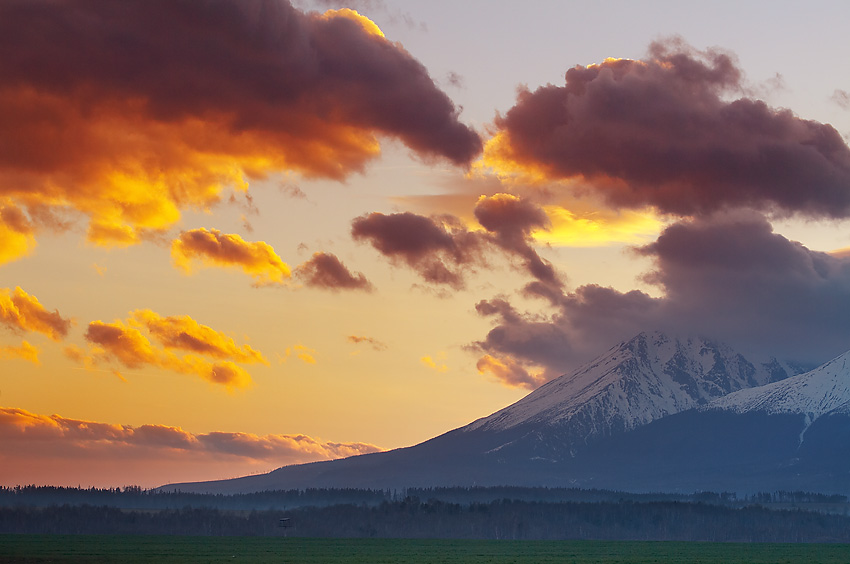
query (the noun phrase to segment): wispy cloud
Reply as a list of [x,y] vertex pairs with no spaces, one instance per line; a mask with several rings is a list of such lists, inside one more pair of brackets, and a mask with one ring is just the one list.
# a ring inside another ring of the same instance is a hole
[[[169,473],[180,475],[180,467],[191,469],[196,462],[215,467],[219,473],[229,463],[231,468],[241,468],[247,465],[268,469],[290,464],[327,460],[380,451],[379,447],[370,444],[331,442],[301,434],[274,434],[260,435],[249,433],[227,432],[191,433],[178,427],[155,424],[133,426],[65,418],[59,415],[42,415],[15,408],[0,407],[0,461],[6,453],[17,452],[18,465],[43,467],[33,474],[45,475],[48,484],[67,483],[61,472],[70,473],[74,476],[99,475],[104,467],[112,472],[111,481],[139,478],[133,468],[141,467],[144,471],[157,476],[164,475],[163,467],[170,468]],[[13,466],[0,469],[0,481],[9,485],[16,474]],[[44,466],[54,466],[57,471],[46,472]],[[62,464],[48,464],[59,459],[63,460]]]
[[38,357],[39,349],[26,341],[22,341],[21,345],[17,346],[0,346],[0,360],[11,359],[20,359],[28,361],[38,365],[40,362]]
[[382,351],[387,350],[388,347],[386,343],[371,337],[363,336],[351,335],[347,337],[347,341],[354,344],[364,344],[368,345],[372,348],[377,351]]

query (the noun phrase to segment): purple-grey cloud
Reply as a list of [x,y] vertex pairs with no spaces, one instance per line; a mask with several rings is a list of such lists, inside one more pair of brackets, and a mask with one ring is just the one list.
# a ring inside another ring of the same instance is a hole
[[355,240],[367,241],[381,253],[395,263],[404,263],[415,271],[427,282],[459,289],[464,288],[464,271],[484,263],[482,254],[484,241],[478,234],[468,231],[457,218],[446,216],[431,218],[407,212],[387,215],[375,212],[355,219],[352,223],[352,235]]
[[389,215],[374,213],[356,218],[352,223],[352,235],[355,240],[367,241],[391,261],[404,263],[413,269],[427,282],[459,289],[465,287],[465,274],[474,268],[487,265],[486,254],[494,250],[499,250],[511,257],[522,258],[522,267],[536,280],[526,287],[526,292],[553,299],[561,293],[563,281],[550,262],[542,258],[533,247],[532,231],[548,227],[549,221],[543,209],[529,200],[506,194],[497,194],[489,197],[481,196],[474,209],[475,218],[486,231],[471,231],[458,218],[448,215],[426,217],[408,212]]
[[472,347],[497,357],[510,357],[528,366],[543,366],[547,378],[555,377],[592,358],[607,347],[647,329],[708,336],[728,342],[746,353],[807,362],[822,362],[850,348],[850,258],[813,251],[774,232],[766,218],[751,212],[732,212],[680,222],[667,227],[656,242],[636,249],[636,253],[653,259],[655,267],[645,278],[665,292],[658,298],[637,290],[625,292],[588,284],[563,295],[555,313],[544,318],[519,312],[504,298],[480,302],[476,308],[481,315],[494,318],[494,328]]
[[352,273],[334,254],[316,251],[310,259],[296,268],[295,275],[308,286],[336,291],[343,290],[360,290],[370,292],[375,289],[363,273]]
[[495,163],[503,162],[529,168],[553,180],[575,179],[603,195],[612,205],[634,207],[654,206],[663,212],[681,215],[705,214],[731,207],[748,206],[766,211],[817,217],[850,217],[850,149],[833,126],[799,118],[788,110],[771,108],[761,101],[747,98],[727,99],[743,91],[742,73],[731,55],[715,50],[699,52],[677,40],[651,44],[647,60],[607,60],[599,64],[568,69],[563,86],[549,85],[520,93],[516,105],[496,119],[498,142],[491,145],[487,156]]

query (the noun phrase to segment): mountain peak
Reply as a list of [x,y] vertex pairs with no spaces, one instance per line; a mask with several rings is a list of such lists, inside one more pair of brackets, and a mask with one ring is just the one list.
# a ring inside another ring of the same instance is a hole
[[[540,428],[554,429],[560,440],[559,449],[565,446],[572,452],[578,447],[605,436],[630,430],[659,418],[704,404],[735,391],[765,384],[777,378],[777,370],[782,373],[783,367],[755,365],[727,345],[699,337],[674,337],[658,331],[640,333],[633,338],[613,347],[595,360],[542,386],[518,402],[467,426],[463,430],[501,431],[527,428],[530,433],[539,432]],[[779,377],[790,375],[786,372]]]
[[850,350],[838,357],[811,371],[757,388],[742,390],[719,399],[706,406],[706,410],[719,409],[732,411],[738,413],[761,412],[769,414],[799,414],[806,415],[810,422],[827,413],[842,411],[850,414]]

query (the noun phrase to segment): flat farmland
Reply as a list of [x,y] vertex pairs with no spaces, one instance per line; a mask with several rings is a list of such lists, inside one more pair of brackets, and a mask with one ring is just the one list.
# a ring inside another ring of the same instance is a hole
[[749,564],[850,563],[850,544],[754,544],[682,542],[536,541],[422,540],[404,539],[348,539],[233,537],[50,535],[0,535],[0,563],[160,563],[189,564],[226,563],[355,564],[533,564],[559,563],[592,564],[659,563],[734,563]]

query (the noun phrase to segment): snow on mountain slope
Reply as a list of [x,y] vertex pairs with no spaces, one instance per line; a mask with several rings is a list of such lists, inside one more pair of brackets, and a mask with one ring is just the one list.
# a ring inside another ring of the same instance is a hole
[[561,428],[560,435],[569,442],[587,442],[593,438],[629,430],[665,416],[698,406],[735,391],[762,385],[801,372],[772,360],[771,364],[755,366],[726,345],[699,338],[673,338],[658,332],[642,333],[631,340],[614,347],[596,360],[571,373],[547,383],[516,403],[464,427],[465,432],[478,430],[497,432],[519,427],[544,428]]
[[769,414],[778,414],[789,413],[806,415],[809,423],[828,413],[841,413],[850,414],[850,350],[848,352],[809,372],[761,387],[742,390],[716,400],[704,407],[705,410],[720,409],[738,413],[761,412]]

